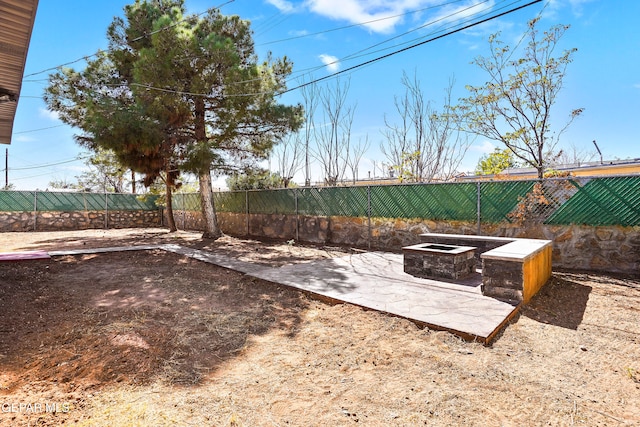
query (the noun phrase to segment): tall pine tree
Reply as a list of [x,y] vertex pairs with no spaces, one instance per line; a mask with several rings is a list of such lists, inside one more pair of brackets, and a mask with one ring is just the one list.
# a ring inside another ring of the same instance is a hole
[[[182,0],[139,0],[125,8],[125,17],[115,19],[108,29],[109,49],[92,62],[82,74],[67,70],[54,76],[47,90],[50,95],[49,107],[55,111],[72,110],[73,124],[86,132],[80,139],[88,146],[99,146],[113,149],[125,165],[154,179],[162,175],[167,182],[168,196],[181,171],[198,174],[203,213],[206,225],[203,238],[216,238],[220,236],[212,194],[211,173],[224,174],[239,170],[267,157],[273,146],[284,134],[295,130],[301,125],[302,107],[282,105],[276,101],[277,95],[286,88],[285,79],[291,73],[292,65],[286,58],[274,59],[269,57],[261,63],[255,54],[250,23],[235,16],[224,16],[217,10],[211,10],[204,17],[187,15]],[[78,79],[96,83],[73,88]],[[92,110],[99,110],[102,114],[94,114]]]

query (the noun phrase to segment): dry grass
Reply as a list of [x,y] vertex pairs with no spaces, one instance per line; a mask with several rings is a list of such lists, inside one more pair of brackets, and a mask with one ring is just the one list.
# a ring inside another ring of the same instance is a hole
[[[640,424],[640,349],[638,331],[640,280],[583,273],[555,273],[553,278],[490,347],[463,341],[447,333],[420,329],[410,322],[348,305],[329,305],[309,299],[295,291],[164,252],[68,257],[48,263],[12,264],[0,271],[0,380],[0,403],[51,402],[68,405],[68,413],[0,413],[0,425],[151,426],[252,426],[363,425],[433,426],[466,425],[489,426],[552,425],[619,426]],[[259,262],[285,262],[283,253],[289,250],[295,263],[313,257],[312,248],[281,247],[276,250],[268,247],[259,253]],[[236,241],[224,244],[239,253],[243,243]],[[243,255],[250,259],[255,243]],[[326,251],[318,250],[317,256],[328,256]]]

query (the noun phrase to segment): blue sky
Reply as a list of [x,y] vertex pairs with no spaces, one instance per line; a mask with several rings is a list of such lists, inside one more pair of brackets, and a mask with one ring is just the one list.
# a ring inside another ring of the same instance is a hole
[[[394,96],[404,93],[400,81],[403,72],[417,73],[427,98],[439,107],[450,78],[455,77],[454,100],[467,95],[464,85],[479,85],[486,81],[484,72],[471,63],[474,58],[488,53],[488,35],[499,31],[506,44],[515,46],[525,30],[527,21],[541,14],[540,31],[557,24],[571,25],[561,42],[562,49],[577,48],[573,63],[569,65],[562,92],[553,111],[553,122],[558,129],[573,108],[585,108],[584,112],[560,139],[564,147],[593,152],[595,139],[605,159],[640,158],[637,124],[640,114],[640,28],[637,24],[640,8],[639,1],[571,0],[546,0],[503,17],[393,56],[348,73],[350,80],[348,104],[356,106],[351,132],[354,139],[368,137],[371,146],[360,163],[359,174],[363,178],[375,171],[378,176],[385,158],[379,149],[385,117],[395,118]],[[473,17],[477,13],[509,9],[529,2],[522,0],[313,0],[299,1],[277,0],[236,0],[220,7],[223,14],[235,14],[252,22],[256,49],[261,59],[270,51],[276,56],[286,56],[294,62],[294,76],[308,79],[323,77],[426,38],[433,31],[452,24],[451,19],[441,19],[457,11],[457,16]],[[25,76],[15,121],[13,140],[9,148],[9,182],[21,190],[46,189],[51,180],[75,181],[85,166],[77,157],[82,151],[73,140],[74,129],[62,124],[46,107],[41,97],[50,71],[42,71],[75,61],[107,46],[105,32],[114,16],[121,16],[123,7],[132,1],[40,0],[25,70]],[[474,141],[461,166],[461,171],[473,171],[481,155],[491,151],[498,143],[479,138]],[[222,5],[226,0],[185,0],[188,13],[200,13],[211,7]],[[298,90],[282,96],[281,102],[296,103],[302,100]],[[312,181],[322,179],[318,166],[312,169]],[[85,67],[81,60],[70,65],[77,69]],[[304,182],[300,172],[293,181]],[[326,84],[335,85],[335,79],[327,79]]]

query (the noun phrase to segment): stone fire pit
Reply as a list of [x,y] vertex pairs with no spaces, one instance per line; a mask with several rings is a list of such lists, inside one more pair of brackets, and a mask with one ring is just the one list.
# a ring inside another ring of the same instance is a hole
[[429,243],[422,243],[402,248],[404,256],[404,271],[416,277],[431,278],[460,279],[471,274],[475,271],[475,247]]
[[552,269],[552,241],[536,239],[509,238],[473,235],[427,233],[419,235],[423,243],[402,248],[404,259],[404,271],[416,277],[458,279],[474,272],[477,268],[481,268],[482,280],[481,290],[483,295],[499,299],[514,304],[527,303],[551,277]]

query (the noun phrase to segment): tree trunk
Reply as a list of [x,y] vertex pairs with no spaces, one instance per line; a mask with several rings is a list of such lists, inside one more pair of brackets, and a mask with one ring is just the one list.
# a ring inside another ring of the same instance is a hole
[[168,182],[166,185],[166,214],[170,233],[171,232],[176,232],[177,229],[173,213],[172,202],[172,190],[171,186]]
[[221,237],[222,233],[218,225],[216,213],[213,199],[211,179],[210,172],[208,171],[199,175],[199,189],[201,200],[202,212],[205,223],[205,229],[202,236],[203,239],[208,239],[215,240]]
[[[201,201],[201,207],[205,225],[205,229],[202,236],[203,239],[208,239],[215,240],[223,235],[218,225],[213,199],[212,190],[211,178],[209,166],[205,170],[200,172],[199,177],[199,186]],[[206,144],[207,138],[206,132],[205,109],[205,105],[202,97],[196,97],[194,101],[195,103],[195,127],[194,131],[196,140],[200,143]]]

